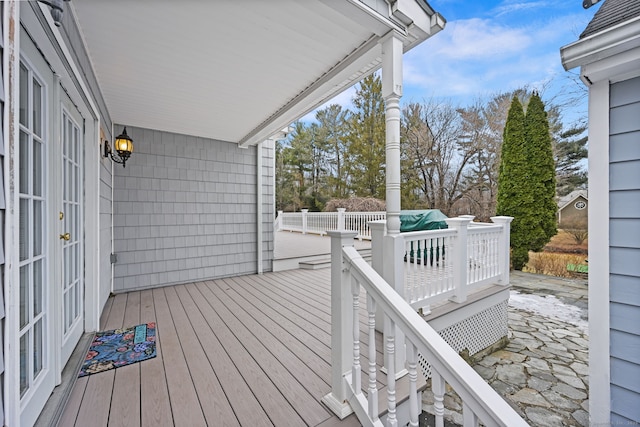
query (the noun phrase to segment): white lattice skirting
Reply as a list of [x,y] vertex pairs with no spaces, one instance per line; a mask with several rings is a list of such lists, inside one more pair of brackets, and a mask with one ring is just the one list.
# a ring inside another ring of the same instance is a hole
[[[470,355],[472,356],[494,344],[508,335],[508,300],[504,300],[481,311],[463,320],[437,331],[452,348],[458,352],[467,349]],[[419,354],[419,363],[422,369],[425,378],[430,378],[431,368],[427,361]]]

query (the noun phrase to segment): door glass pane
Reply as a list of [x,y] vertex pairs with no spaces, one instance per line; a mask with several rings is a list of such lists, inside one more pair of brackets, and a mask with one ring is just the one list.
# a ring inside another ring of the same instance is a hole
[[29,265],[21,267],[19,272],[20,278],[19,313],[19,324],[21,329],[28,324],[29,320],[29,297],[30,299],[29,290]]
[[44,297],[43,292],[43,284],[44,280],[43,273],[43,261],[44,260],[40,259],[33,264],[33,311],[34,311],[33,315],[34,317],[38,315],[42,312],[42,306]]
[[29,207],[30,203],[29,199],[21,198],[19,204],[19,256],[20,261],[23,261],[29,258],[30,250],[30,241],[29,237],[30,229],[30,211]]
[[20,338],[20,347],[19,351],[20,357],[20,396],[22,397],[27,390],[29,386],[27,374],[28,370],[28,366],[27,365],[28,361],[27,357],[28,351],[28,339],[29,331]]
[[33,131],[37,136],[42,136],[42,87],[36,79],[33,79],[33,104],[32,108],[33,114]]
[[23,64],[20,64],[20,96],[19,117],[19,121],[23,126],[28,127],[28,114],[27,114],[29,102],[29,98],[28,94],[29,90],[29,80],[28,71]]
[[34,345],[33,360],[33,378],[35,379],[42,369],[43,365],[43,351],[44,347],[43,342],[43,321],[41,317],[36,323],[33,330]]
[[23,132],[20,132],[19,142],[20,146],[19,171],[19,185],[20,193],[25,194],[29,193],[29,155],[30,147],[28,146],[29,138],[27,134]]
[[43,228],[43,202],[40,200],[34,200],[33,203],[33,255],[31,256],[35,257],[41,255],[43,251],[43,238],[42,234]]
[[42,152],[43,148],[42,143],[34,139],[33,144],[33,194],[37,196],[42,196],[42,189],[43,185],[42,180],[43,165],[42,158]]

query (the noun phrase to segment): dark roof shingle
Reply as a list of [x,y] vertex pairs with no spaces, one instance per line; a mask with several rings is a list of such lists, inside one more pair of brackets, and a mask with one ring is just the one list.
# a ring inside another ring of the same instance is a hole
[[594,17],[580,36],[581,39],[602,31],[615,25],[638,16],[640,16],[640,0],[605,0],[594,16]]

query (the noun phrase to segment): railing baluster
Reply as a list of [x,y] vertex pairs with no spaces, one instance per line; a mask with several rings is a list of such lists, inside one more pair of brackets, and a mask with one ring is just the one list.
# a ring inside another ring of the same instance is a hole
[[397,427],[396,408],[396,399],[395,356],[395,322],[388,318],[385,322],[387,327],[385,331],[386,341],[386,354],[389,362],[387,368],[387,405],[388,409],[387,420],[387,425],[391,427]]
[[407,363],[409,382],[410,415],[409,426],[414,427],[418,427],[419,423],[419,407],[417,387],[417,350],[413,343],[407,339],[406,341]]
[[436,427],[444,427],[444,404],[445,382],[442,376],[436,371],[432,369],[431,376],[432,386],[432,390],[434,397],[434,401],[435,423]]
[[376,377],[377,372],[376,359],[376,346],[375,325],[376,303],[372,296],[368,293],[367,298],[368,324],[369,328],[369,359],[368,372],[369,376],[368,387],[368,393],[367,397],[368,401],[368,409],[369,417],[375,422],[378,418],[378,395]]
[[361,376],[360,353],[359,309],[359,295],[360,285],[358,281],[352,276],[351,282],[353,302],[353,356],[352,375],[354,391],[356,395],[361,393]]
[[469,407],[464,401],[463,404],[463,426],[466,427],[477,427],[479,422],[479,420],[477,416]]

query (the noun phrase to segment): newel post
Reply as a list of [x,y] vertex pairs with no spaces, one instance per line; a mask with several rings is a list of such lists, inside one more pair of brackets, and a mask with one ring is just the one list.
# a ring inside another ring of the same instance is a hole
[[[384,273],[384,240],[386,229],[386,220],[379,220],[377,221],[369,221],[367,224],[371,232],[371,264],[373,269],[382,276]],[[378,306],[375,319],[375,327],[378,332],[383,332],[384,326],[384,314],[381,308]]]
[[346,210],[345,208],[337,208],[338,217],[337,218],[337,230],[340,231],[344,231],[345,229],[345,216],[344,214]]
[[367,223],[371,231],[371,247],[372,265],[373,269],[381,275],[383,274],[384,244],[384,240],[386,221],[384,220],[380,220],[378,221],[370,221]]
[[279,231],[282,229],[283,211],[281,210],[279,210],[277,214],[276,222],[276,226],[274,231]]
[[500,278],[498,282],[500,285],[507,286],[510,282],[510,224],[514,217],[504,216],[490,217],[493,223],[502,225],[503,229],[499,239],[499,264]]
[[470,217],[458,217],[445,220],[449,227],[456,230],[456,237],[454,241],[453,253],[451,259],[453,262],[453,275],[455,291],[451,300],[458,303],[466,302],[467,296],[468,258],[467,249],[468,244],[467,237],[468,226],[471,221]]
[[309,210],[307,209],[301,209],[302,217],[302,234],[306,234],[307,230],[307,214]]
[[351,372],[353,357],[352,351],[353,339],[352,299],[350,277],[343,262],[342,248],[346,246],[353,246],[357,232],[333,231],[327,231],[331,239],[331,364],[332,368],[331,379],[331,392],[321,399],[341,420],[353,412],[352,408],[347,401],[347,396],[344,375]]

